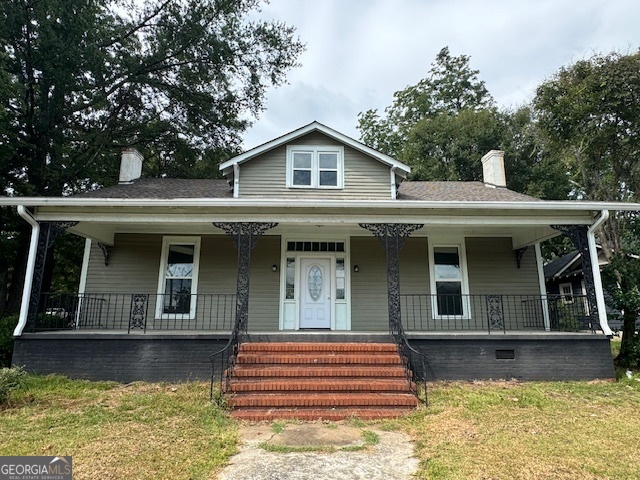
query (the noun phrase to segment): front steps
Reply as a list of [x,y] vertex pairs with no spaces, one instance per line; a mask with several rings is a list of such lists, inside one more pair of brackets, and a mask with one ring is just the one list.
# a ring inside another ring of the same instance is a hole
[[415,408],[418,402],[409,389],[404,370],[395,345],[390,343],[324,343],[260,342],[242,344],[229,387],[229,402],[233,409],[231,415],[240,419],[255,421],[279,419],[320,420],[339,420],[354,417],[365,419],[391,418],[399,416]]

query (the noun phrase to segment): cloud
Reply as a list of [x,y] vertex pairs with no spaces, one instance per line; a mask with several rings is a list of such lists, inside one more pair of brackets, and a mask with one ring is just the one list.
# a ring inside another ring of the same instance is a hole
[[448,45],[453,55],[470,55],[472,68],[476,68],[499,105],[506,107],[524,103],[532,98],[535,87],[561,67],[596,53],[614,50],[629,51],[640,47],[640,29],[636,28],[640,15],[640,2],[633,0],[606,2],[599,0],[533,0],[480,2],[473,0],[348,0],[271,0],[260,15],[264,18],[280,20],[296,27],[301,40],[307,43],[307,50],[300,59],[302,66],[289,74],[290,85],[268,91],[267,109],[246,136],[245,146],[249,147],[287,132],[316,119],[357,139],[357,113],[372,108],[382,109],[391,103],[393,93],[424,78],[437,52]]

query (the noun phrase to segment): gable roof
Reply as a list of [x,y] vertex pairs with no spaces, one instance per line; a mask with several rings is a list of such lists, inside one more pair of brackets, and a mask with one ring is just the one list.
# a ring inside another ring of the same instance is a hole
[[296,139],[313,132],[319,132],[354,149],[366,154],[391,167],[395,167],[398,175],[404,178],[411,170],[409,166],[399,161],[341,133],[316,121],[263,144],[253,148],[222,163],[218,168],[226,175],[231,172],[234,166],[246,162],[259,155],[273,149],[286,144]]

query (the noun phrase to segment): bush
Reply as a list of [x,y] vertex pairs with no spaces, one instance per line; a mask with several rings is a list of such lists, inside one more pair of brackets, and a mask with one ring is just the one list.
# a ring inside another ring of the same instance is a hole
[[7,401],[11,392],[21,386],[26,376],[26,373],[22,367],[13,367],[11,368],[4,368],[0,369],[0,405],[4,405]]
[[13,332],[18,322],[18,314],[0,319],[0,367],[10,367],[14,343]]

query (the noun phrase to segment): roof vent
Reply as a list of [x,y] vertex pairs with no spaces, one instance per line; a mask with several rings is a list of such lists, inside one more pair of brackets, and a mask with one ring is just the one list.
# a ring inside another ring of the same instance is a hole
[[486,185],[498,187],[506,187],[506,179],[504,165],[504,151],[492,150],[482,157],[483,173],[483,181]]
[[124,184],[131,183],[141,177],[142,169],[142,165],[144,158],[142,154],[135,148],[127,148],[122,151],[119,178],[119,183]]

